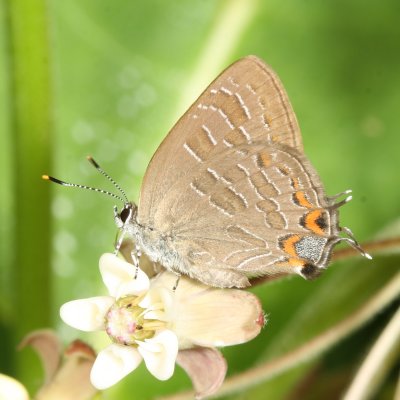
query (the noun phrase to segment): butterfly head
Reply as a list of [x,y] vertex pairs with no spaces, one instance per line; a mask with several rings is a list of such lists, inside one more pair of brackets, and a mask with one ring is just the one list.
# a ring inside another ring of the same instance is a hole
[[126,202],[120,212],[116,206],[114,206],[114,219],[116,224],[118,228],[122,228],[123,227],[127,224],[135,219],[136,219],[137,211],[137,205],[131,202]]

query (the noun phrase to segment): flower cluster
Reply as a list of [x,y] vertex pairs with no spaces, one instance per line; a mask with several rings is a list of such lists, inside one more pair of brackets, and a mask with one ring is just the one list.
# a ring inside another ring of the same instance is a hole
[[[144,360],[146,367],[157,379],[164,380],[168,379],[173,375],[175,363],[179,363],[189,374],[198,393],[204,395],[213,392],[223,381],[226,370],[226,364],[221,354],[214,348],[242,343],[254,338],[260,331],[264,324],[264,316],[258,299],[252,294],[242,290],[212,288],[182,276],[177,289],[173,290],[177,276],[165,270],[151,279],[140,269],[136,268],[130,263],[111,253],[101,255],[99,264],[101,275],[109,295],[71,301],[61,306],[60,315],[65,322],[75,328],[85,331],[104,330],[110,338],[112,343],[98,354],[91,371],[91,382],[98,389],[105,389],[113,385],[135,369]],[[202,376],[199,361],[203,366],[204,376]]]

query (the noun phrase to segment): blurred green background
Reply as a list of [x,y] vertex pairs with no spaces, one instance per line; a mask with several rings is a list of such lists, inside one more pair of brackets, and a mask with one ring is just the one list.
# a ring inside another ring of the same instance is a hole
[[[305,151],[320,174],[329,195],[351,188],[355,199],[340,210],[342,225],[351,227],[359,241],[371,240],[379,234],[394,235],[399,234],[400,113],[400,4],[398,0],[364,1],[192,0],[104,1],[0,0],[0,140],[1,162],[0,210],[1,216],[0,371],[20,378],[33,393],[40,384],[42,374],[36,357],[28,350],[16,354],[15,346],[32,328],[55,327],[66,343],[78,336],[101,349],[100,338],[68,328],[58,318],[58,307],[67,300],[101,294],[103,290],[97,266],[100,254],[112,250],[116,232],[112,214],[113,199],[92,193],[64,188],[41,181],[40,176],[45,173],[70,181],[109,189],[108,183],[87,163],[85,156],[91,154],[125,189],[136,202],[141,180],[150,158],[175,121],[219,72],[233,61],[250,53],[260,56],[277,71],[288,92],[302,129]],[[290,350],[345,317],[375,294],[398,270],[398,255],[377,256],[370,262],[358,258],[335,264],[314,283],[294,278],[252,289],[261,297],[270,322],[257,339],[247,344],[224,350],[231,375]],[[399,304],[393,304],[362,329],[318,359],[231,398],[272,399],[302,399],[338,398],[350,381],[363,358]],[[104,399],[148,399],[189,388],[191,383],[180,368],[169,382],[158,382],[142,367],[104,394]],[[394,367],[376,398],[392,398],[397,375]]]

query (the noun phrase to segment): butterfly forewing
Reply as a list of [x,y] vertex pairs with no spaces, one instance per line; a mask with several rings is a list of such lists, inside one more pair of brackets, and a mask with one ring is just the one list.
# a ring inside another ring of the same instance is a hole
[[277,75],[262,61],[256,57],[250,56],[236,62],[225,70],[205,91],[176,124],[156,151],[149,165],[144,178],[141,193],[138,214],[139,222],[153,224],[153,217],[168,189],[186,174],[194,174],[199,166],[231,147],[254,141],[277,142],[283,143],[302,151],[302,142],[299,127],[286,93]]

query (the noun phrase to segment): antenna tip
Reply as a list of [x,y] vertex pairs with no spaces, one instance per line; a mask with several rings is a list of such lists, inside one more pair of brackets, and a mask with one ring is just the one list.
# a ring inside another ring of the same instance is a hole
[[96,161],[94,160],[92,156],[89,155],[86,157],[88,161],[92,163],[96,168],[100,168]]
[[42,179],[45,180],[49,181],[65,186],[70,186],[67,183],[58,179],[48,175],[42,175]]

